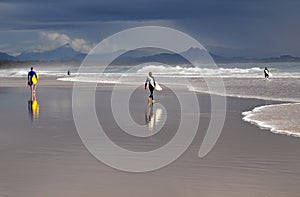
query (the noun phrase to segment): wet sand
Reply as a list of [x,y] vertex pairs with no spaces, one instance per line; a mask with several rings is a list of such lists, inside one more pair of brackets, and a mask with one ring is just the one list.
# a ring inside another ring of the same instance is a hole
[[[253,99],[227,98],[227,115],[222,133],[216,145],[208,155],[202,159],[198,157],[198,152],[210,119],[210,100],[208,94],[197,94],[200,102],[201,116],[198,132],[193,142],[186,152],[178,160],[163,168],[149,173],[128,173],[119,171],[107,166],[100,162],[90,154],[82,143],[75,126],[72,113],[72,82],[60,82],[50,78],[40,83],[37,94],[37,99],[39,106],[38,114],[28,109],[29,92],[22,80],[1,80],[0,91],[0,185],[0,196],[33,197],[64,196],[129,196],[209,196],[235,197],[271,196],[299,196],[300,173],[299,138],[273,134],[243,121],[241,113],[252,109],[256,106],[273,103],[273,102]],[[139,140],[120,133],[121,129],[116,124],[111,115],[109,103],[112,85],[99,85],[96,94],[96,108],[101,123],[107,130],[108,136],[119,145],[132,150],[152,150],[164,144],[174,136],[180,116],[180,108],[176,107],[178,103],[171,91],[166,90],[157,95],[157,101],[162,104],[168,106],[169,111],[165,126],[160,133],[148,139]],[[139,125],[148,124],[145,120],[147,94],[142,88],[135,91],[130,100],[130,109],[132,117]]]

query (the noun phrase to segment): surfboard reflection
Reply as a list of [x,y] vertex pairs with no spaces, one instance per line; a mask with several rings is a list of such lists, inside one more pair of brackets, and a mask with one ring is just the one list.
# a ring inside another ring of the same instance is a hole
[[156,125],[161,122],[161,118],[163,110],[164,109],[159,108],[155,108],[154,110],[153,104],[145,113],[145,119],[148,129],[149,132],[152,133],[153,133]]
[[33,121],[37,119],[38,119],[39,115],[39,104],[36,97],[36,94],[32,94],[29,99],[28,102],[28,113],[32,121]]

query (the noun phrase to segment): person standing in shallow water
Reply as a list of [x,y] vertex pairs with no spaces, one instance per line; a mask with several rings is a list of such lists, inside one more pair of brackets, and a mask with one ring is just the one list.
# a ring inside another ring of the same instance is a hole
[[[35,72],[33,67],[31,67],[31,69],[28,73],[28,86],[30,86],[31,93],[34,94],[35,94],[36,90],[37,82],[38,81],[38,77],[36,73],[37,72]],[[35,84],[34,79],[35,77],[36,82]]]
[[148,97],[148,105],[150,108],[151,104],[154,104],[155,103],[154,96],[154,90],[156,85],[154,77],[152,76],[152,72],[149,72],[149,74],[146,80],[145,85],[145,91],[147,87],[147,84],[150,92],[150,95]]
[[269,77],[269,71],[267,67],[265,67],[264,71],[265,79],[268,79]]

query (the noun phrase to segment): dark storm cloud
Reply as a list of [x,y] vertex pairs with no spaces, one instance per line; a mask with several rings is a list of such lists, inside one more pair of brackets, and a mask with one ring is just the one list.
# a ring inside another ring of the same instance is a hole
[[122,1],[118,0],[102,1],[97,0],[77,1],[71,1],[67,0],[59,1],[42,1],[30,0],[28,1],[2,1],[2,4],[6,5],[6,8],[2,14],[7,15],[11,20],[15,20],[31,22],[60,22],[65,21],[69,22],[88,21],[95,21],[100,20],[104,21],[123,20],[145,20],[166,19],[170,20],[179,19],[205,20],[242,18],[246,19],[252,17],[256,18],[264,16],[267,17],[273,17],[273,12],[281,6],[275,1],[266,2],[258,1],[236,1],[232,0],[228,1],[224,0],[213,0],[201,1],[181,0],[150,0],[146,1],[140,0],[130,0]]
[[[277,0],[270,1],[254,0],[172,0],[150,0],[146,1],[142,0],[115,0],[103,1],[97,0],[75,1],[70,0],[54,1],[23,0],[9,1],[0,1],[0,30],[24,30],[28,29],[33,30],[72,31],[78,34],[92,34],[91,26],[99,25],[97,31],[108,32],[105,34],[110,34],[112,29],[121,29],[131,25],[130,23],[142,25],[145,21],[167,21],[172,22],[170,26],[184,31],[199,39],[205,45],[216,52],[226,55],[245,55],[249,56],[268,55],[277,55],[283,53],[290,53],[296,55],[300,55],[300,49],[298,45],[300,30],[298,19],[300,18],[300,1],[294,0],[283,1]],[[107,28],[108,24],[112,24],[111,28]]]

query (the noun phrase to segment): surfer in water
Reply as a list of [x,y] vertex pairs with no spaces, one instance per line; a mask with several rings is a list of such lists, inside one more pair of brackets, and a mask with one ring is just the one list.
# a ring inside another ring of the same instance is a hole
[[36,91],[36,86],[38,79],[38,77],[36,73],[33,69],[35,68],[31,67],[31,69],[28,73],[28,86],[30,86],[31,93],[35,93]]
[[148,106],[150,107],[152,106],[150,105],[155,103],[154,96],[154,92],[153,94],[156,85],[154,77],[152,76],[152,72],[149,72],[149,74],[146,80],[145,85],[145,91],[147,87],[147,84],[150,92],[149,98],[148,96]]
[[265,79],[268,79],[269,77],[269,73],[270,73],[267,67],[265,67],[264,70]]

